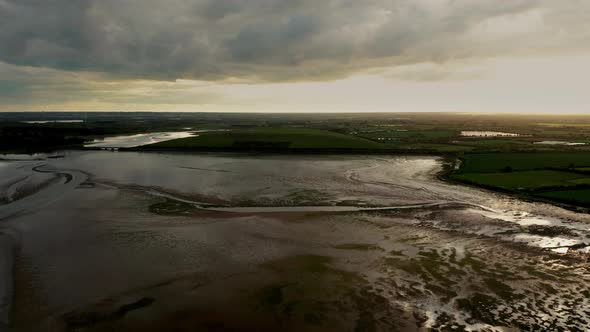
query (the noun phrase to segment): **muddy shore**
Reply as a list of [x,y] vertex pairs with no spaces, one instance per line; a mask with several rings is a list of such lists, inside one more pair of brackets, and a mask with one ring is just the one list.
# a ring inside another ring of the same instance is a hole
[[0,331],[7,331],[11,321],[13,295],[13,273],[14,269],[15,245],[14,240],[10,235],[6,234],[0,233]]
[[451,185],[435,180],[442,163],[435,157],[257,157],[169,155],[131,153],[87,152],[67,154],[63,159],[9,164],[23,173],[51,172],[58,180],[34,194],[0,207],[6,217],[2,226],[16,230],[21,240],[16,254],[13,323],[15,331],[107,331],[111,330],[156,331],[166,328],[220,331],[228,330],[407,331],[450,328],[471,330],[536,329],[574,330],[589,322],[587,290],[590,283],[586,243],[590,241],[589,216],[543,204],[524,202],[471,188]]

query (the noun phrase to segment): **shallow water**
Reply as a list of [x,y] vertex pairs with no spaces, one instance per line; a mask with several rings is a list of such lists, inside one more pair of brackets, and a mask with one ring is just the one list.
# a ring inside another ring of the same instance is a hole
[[[389,158],[377,159],[373,157],[361,156],[344,157],[336,156],[321,157],[249,156],[239,156],[232,154],[199,155],[177,154],[98,152],[86,153],[72,152],[64,159],[52,161],[51,164],[59,168],[79,169],[90,173],[99,181],[111,182],[121,185],[133,185],[149,187],[157,187],[183,194],[205,196],[243,205],[250,201],[266,205],[279,205],[272,201],[292,201],[298,205],[308,202],[312,205],[327,205],[348,200],[358,200],[368,204],[381,205],[411,201],[413,197],[420,203],[426,194],[422,183],[417,183],[423,175],[439,168],[436,158],[428,157]],[[379,176],[389,177],[394,173],[396,180],[390,183],[382,182]],[[408,182],[403,192],[398,189],[404,186]],[[375,178],[357,179],[364,176]]]
[[158,133],[151,133],[130,135],[114,136],[108,137],[101,139],[97,139],[85,145],[85,147],[94,148],[127,148],[136,147],[149,144],[153,144],[170,140],[190,137],[195,135],[193,132],[162,132]]
[[520,134],[514,133],[503,132],[491,131],[462,131],[460,136],[471,137],[514,137],[521,136]]
[[[489,269],[499,266],[512,277],[529,281],[509,283],[515,292],[540,292],[536,287],[548,283],[570,294],[556,295],[552,303],[573,310],[586,302],[569,303],[566,296],[576,296],[589,285],[586,266],[580,259],[589,253],[586,246],[568,247],[585,243],[590,235],[588,215],[568,211],[546,204],[530,203],[471,188],[446,184],[436,179],[442,160],[428,156],[271,156],[224,154],[173,154],[95,151],[65,151],[60,159],[27,160],[16,156],[0,163],[0,184],[5,196],[26,186],[26,195],[0,206],[0,227],[19,243],[16,274],[15,325],[41,331],[62,321],[72,311],[99,311],[147,296],[156,298],[154,319],[165,314],[167,307],[195,310],[192,306],[201,303],[198,285],[205,284],[219,297],[233,287],[269,287],[261,281],[278,277],[263,266],[284,258],[312,254],[334,258],[334,267],[354,274],[379,291],[393,308],[417,308],[399,317],[426,317],[421,326],[439,326],[442,312],[452,316],[456,324],[494,328],[508,322],[470,321],[467,313],[458,310],[454,301],[428,289],[450,288],[457,298],[473,296],[473,289],[482,289],[497,272],[470,268],[474,256],[485,260]],[[573,317],[541,304],[524,312],[533,321],[546,314],[556,324],[574,327]],[[523,262],[535,262],[538,273],[566,273],[577,280],[560,286],[552,279],[542,280],[520,275],[530,267]],[[186,210],[159,214],[150,209],[153,203],[180,202]],[[450,273],[460,268],[461,274],[424,275],[433,265]],[[133,317],[116,323],[136,324]],[[511,311],[518,304],[503,300]],[[227,305],[241,306],[234,297]],[[579,309],[580,319],[589,317]],[[250,285],[252,274],[257,286]],[[507,308],[496,308],[499,314]]]
[[586,143],[581,143],[562,141],[539,141],[541,142],[536,142],[533,144],[546,145],[558,145],[573,146],[577,146],[586,145]]

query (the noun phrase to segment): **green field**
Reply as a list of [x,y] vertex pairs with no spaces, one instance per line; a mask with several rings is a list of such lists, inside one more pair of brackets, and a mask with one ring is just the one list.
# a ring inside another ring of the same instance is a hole
[[497,172],[508,166],[512,168],[514,171],[553,168],[584,167],[590,167],[590,152],[551,152],[549,153],[504,153],[500,154],[496,153],[469,154],[464,156],[464,161],[461,169],[461,173],[480,173]]
[[459,133],[457,131],[449,130],[440,130],[436,129],[430,130],[395,129],[393,130],[381,130],[365,132],[359,132],[358,136],[364,137],[375,140],[380,139],[391,139],[395,141],[412,140],[435,140],[442,139],[451,138],[457,135]]
[[488,186],[511,190],[534,190],[546,187],[565,187],[586,184],[590,184],[590,177],[579,174],[566,172],[549,170],[536,170],[534,171],[522,171],[506,173],[475,173],[459,174],[453,175],[453,178],[464,181]]
[[148,149],[203,149],[207,148],[222,149],[283,149],[287,150],[292,149],[347,149],[368,150],[383,149],[384,145],[367,139],[328,131],[309,129],[279,128],[262,128],[258,129],[246,129],[218,132],[210,132],[201,134],[198,136],[168,141],[142,147]]
[[590,204],[590,189],[582,189],[578,190],[566,190],[552,191],[538,194],[543,197],[572,203],[585,204],[587,205]]
[[532,144],[528,141],[518,140],[492,139],[478,139],[476,140],[465,140],[457,141],[457,143],[462,145],[483,146],[487,147],[492,146],[504,147],[508,145],[509,146],[515,146],[522,145],[527,146]]
[[446,144],[424,143],[408,143],[410,144],[405,144],[400,147],[408,149],[432,151],[440,153],[465,152],[470,151],[474,149],[473,147],[460,145]]
[[546,152],[544,153],[503,153],[467,154],[463,156],[463,162],[461,168],[450,175],[452,179],[471,184],[517,192],[526,192],[530,195],[578,205],[590,205],[590,174],[584,174],[585,171],[590,170],[590,152]]

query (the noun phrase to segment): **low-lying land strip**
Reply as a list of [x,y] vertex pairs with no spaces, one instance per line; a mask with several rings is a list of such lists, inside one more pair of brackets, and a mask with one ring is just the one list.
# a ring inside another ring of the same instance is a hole
[[289,128],[257,128],[205,133],[192,137],[174,140],[143,146],[139,150],[160,150],[164,149],[181,150],[272,150],[278,151],[293,150],[380,150],[386,147],[373,141],[359,137],[321,130]]
[[462,158],[462,165],[460,169],[449,175],[451,179],[492,189],[524,194],[535,197],[586,207],[590,207],[590,172],[586,170],[590,164],[590,152],[550,152],[544,153],[465,154]]

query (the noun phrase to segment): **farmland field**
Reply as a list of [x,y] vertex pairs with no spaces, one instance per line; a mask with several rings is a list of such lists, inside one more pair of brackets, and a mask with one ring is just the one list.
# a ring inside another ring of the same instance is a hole
[[585,176],[580,174],[549,170],[537,170],[533,171],[525,171],[505,173],[479,173],[457,174],[454,178],[466,181],[479,184],[513,190],[527,189],[532,190],[546,187],[565,186],[563,187],[585,184],[590,184],[590,177]]
[[380,149],[384,147],[380,144],[373,141],[358,137],[320,130],[308,129],[278,128],[264,128],[260,129],[252,129],[205,133],[198,136],[170,141],[149,145],[144,148],[148,149],[155,148],[174,149],[217,148],[221,149],[225,148],[242,149],[256,148],[257,149]]
[[573,203],[590,204],[590,189],[583,189],[581,190],[564,190],[547,192],[539,194],[539,196],[558,200]]
[[582,152],[561,152],[559,153],[505,153],[467,154],[463,156],[463,162],[460,169],[451,174],[450,178],[465,183],[515,192],[527,192],[532,196],[586,207],[590,202],[590,174],[585,174],[590,168],[590,154]]
[[461,141],[461,144],[465,145],[484,146],[493,146],[514,145],[530,145],[531,143],[527,141],[519,140],[494,139],[479,139],[477,140],[467,140]]
[[407,139],[434,139],[449,138],[457,135],[458,132],[451,130],[412,130],[399,129],[395,130],[382,130],[367,132],[363,132],[359,133],[359,136],[365,137],[373,139],[384,138]]
[[586,152],[553,152],[549,153],[508,153],[498,154],[492,153],[464,155],[464,162],[461,173],[479,173],[498,172],[509,165],[514,171],[554,168],[583,167],[590,166],[590,153]]

